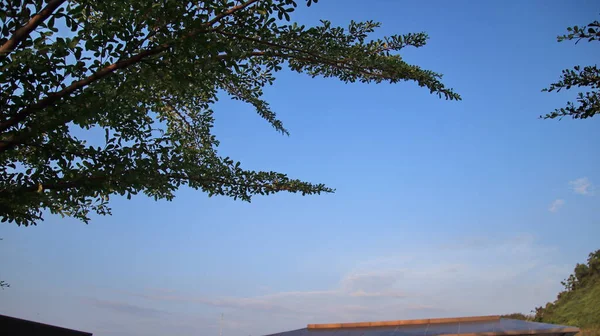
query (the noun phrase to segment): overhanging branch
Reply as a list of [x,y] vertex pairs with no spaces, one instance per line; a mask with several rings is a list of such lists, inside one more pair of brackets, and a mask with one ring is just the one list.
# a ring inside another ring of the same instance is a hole
[[[181,36],[178,40],[165,43],[139,53],[127,59],[121,60],[97,71],[93,74],[81,80],[73,82],[72,84],[57,92],[50,94],[40,101],[21,110],[13,117],[0,124],[0,132],[4,132],[10,128],[22,122],[31,115],[55,103],[59,100],[69,95],[79,89],[81,89],[113,73],[118,70],[126,68],[141,61],[150,56],[156,55],[165,51],[172,47],[176,42],[184,40],[205,32],[212,31],[208,29],[223,18],[247,7],[259,0],[250,0],[240,5],[235,6],[217,16],[203,25],[201,29],[197,29]],[[0,143],[0,153],[13,148],[16,144],[6,143]],[[54,0],[50,2],[59,6],[63,1]],[[29,32],[39,25],[40,20]],[[51,15],[51,11],[47,14]]]
[[0,57],[5,57],[9,55],[18,45],[22,41],[34,30],[43,22],[61,5],[66,1],[64,0],[50,0],[46,6],[38,13],[31,18],[28,23],[21,27],[16,30],[9,40],[6,41],[0,48]]
[[[100,183],[110,182],[111,178],[117,180],[121,180],[125,177],[137,174],[144,174],[146,172],[132,171],[120,173],[117,177],[110,175],[103,175],[89,176],[68,180],[61,180],[50,182],[40,183],[24,186],[18,186],[12,190],[8,189],[0,190],[0,196],[9,194],[13,195],[18,194],[37,193],[45,191],[60,191],[81,188]],[[167,178],[182,181],[192,181],[207,186],[214,185],[242,187],[267,190],[271,192],[290,190],[284,185],[278,185],[274,183],[264,183],[262,184],[237,182],[215,177],[206,177],[190,176],[186,174],[176,173],[168,173],[161,176]]]

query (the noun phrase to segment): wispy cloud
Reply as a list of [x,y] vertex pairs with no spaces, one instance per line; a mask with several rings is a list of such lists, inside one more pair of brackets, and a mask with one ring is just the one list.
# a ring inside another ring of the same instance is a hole
[[564,206],[565,202],[563,199],[555,199],[551,204],[548,210],[551,212],[557,212],[558,210]]
[[[133,298],[129,296],[125,296],[120,291],[118,297],[110,300],[91,298],[82,298],[81,302],[87,306],[84,310],[96,316],[90,319],[87,327],[80,329],[93,332],[95,334],[126,336],[151,335],[217,335],[221,327],[229,335],[235,334],[242,336],[246,336],[245,331],[248,326],[247,322],[238,321],[230,319],[220,320],[220,314],[200,314],[196,312],[170,308],[164,308],[165,305],[155,302],[151,304],[138,304],[140,298]],[[164,307],[159,309],[151,308],[149,306]]]
[[590,196],[594,194],[594,186],[590,180],[586,177],[583,177],[569,182],[570,185],[572,190],[577,194]]
[[396,291],[378,292],[367,292],[363,290],[359,290],[350,293],[348,294],[352,297],[356,297],[377,298],[403,298],[407,296],[407,295]]
[[428,313],[434,313],[445,312],[448,310],[443,308],[431,305],[418,304],[415,304],[408,306],[408,309],[415,311],[420,311]]
[[442,245],[441,248],[445,250],[459,250],[457,249],[463,250],[467,249],[480,248],[484,247],[489,244],[489,240],[485,237],[467,237],[458,241],[449,242]]
[[[129,295],[153,301],[192,303],[221,308],[267,312],[290,313],[298,313],[298,311],[292,307],[288,307],[280,305],[272,298],[285,296],[288,293],[279,293],[256,297],[224,297],[216,298],[208,296],[188,295],[173,291],[171,295],[165,295],[149,293],[128,293]],[[301,295],[301,292],[299,292],[293,295]],[[310,291],[307,295],[313,295]]]
[[132,296],[155,302],[169,302],[192,303],[215,307],[244,311],[262,312],[282,314],[303,315],[309,315],[319,309],[324,309],[328,306],[344,305],[350,307],[362,304],[359,300],[367,298],[382,302],[386,300],[396,300],[406,298],[406,294],[398,290],[395,285],[398,279],[397,275],[374,272],[370,273],[356,273],[352,272],[344,276],[336,287],[328,290],[290,291],[277,292],[251,297],[214,297],[199,295],[190,295],[169,290],[126,293]]
[[341,282],[341,289],[347,292],[355,292],[360,291],[364,292],[379,291],[382,289],[388,289],[393,287],[397,280],[395,272],[382,273],[380,272],[367,272],[363,273],[356,273],[350,274],[343,278]]
[[94,306],[113,311],[124,319],[128,316],[141,322],[153,320],[146,317],[155,317],[176,323],[183,319],[177,311],[186,311],[190,316],[190,323],[203,318],[213,322],[209,329],[218,331],[220,313],[225,312],[225,329],[228,335],[260,335],[301,328],[308,323],[320,323],[437,317],[502,313],[516,311],[528,312],[531,308],[553,299],[560,288],[560,281],[570,270],[570,265],[555,265],[557,249],[550,246],[540,245],[534,236],[527,233],[501,237],[492,234],[456,242],[457,249],[449,249],[445,246],[400,247],[386,255],[360,260],[340,274],[337,283],[315,290],[296,289],[270,292],[265,288],[260,291],[268,293],[260,295],[222,297],[200,292],[185,292],[169,289],[120,292],[114,297],[125,302],[91,300]]
[[99,308],[107,309],[118,313],[122,313],[134,315],[141,317],[145,317],[152,318],[156,317],[160,315],[167,314],[167,312],[158,309],[140,306],[137,305],[119,301],[100,300],[98,299],[89,298],[85,300],[87,303]]

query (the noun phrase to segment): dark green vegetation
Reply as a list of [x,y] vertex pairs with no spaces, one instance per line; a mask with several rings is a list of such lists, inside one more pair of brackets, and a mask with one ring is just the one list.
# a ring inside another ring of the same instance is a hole
[[550,323],[563,324],[576,326],[586,329],[600,330],[600,249],[589,255],[587,263],[583,264],[577,264],[573,273],[562,283],[565,287],[565,290],[559,293],[555,301],[547,304],[543,307],[539,307],[535,309],[535,320]]
[[[153,1],[137,0],[99,1],[77,0],[10,0],[0,2],[0,212],[2,220],[22,225],[31,225],[43,220],[43,213],[61,214],[88,221],[90,212],[109,214],[108,200],[111,195],[131,196],[140,193],[159,199],[171,200],[176,190],[183,185],[214,195],[223,195],[247,201],[254,195],[284,191],[305,194],[315,194],[334,191],[325,185],[304,182],[277,172],[244,170],[240,163],[217,154],[218,140],[212,135],[213,115],[211,107],[221,92],[253,106],[258,114],[282,134],[289,134],[262,96],[264,87],[273,84],[275,73],[284,67],[314,77],[334,77],[344,82],[370,83],[412,81],[443,98],[457,100],[461,97],[439,81],[442,75],[405,62],[398,52],[405,47],[423,47],[428,37],[425,33],[412,33],[376,39],[368,38],[380,25],[375,22],[351,22],[346,28],[336,27],[325,21],[314,28],[288,22],[298,3],[292,0],[263,0]],[[310,6],[318,0],[306,0],[305,4]]]
[[514,313],[510,314],[506,314],[501,316],[501,317],[505,318],[521,320],[529,321],[533,321],[534,318],[533,315],[527,315],[520,313]]
[[577,264],[573,273],[566,279],[562,283],[566,289],[559,293],[556,300],[548,303],[544,306],[535,308],[535,315],[525,315],[520,313],[505,315],[505,317],[548,323],[565,325],[576,326],[582,329],[586,335],[600,335],[600,249],[589,254],[588,261],[584,264]]
[[[568,102],[566,106],[543,116],[543,118],[561,118],[567,116],[577,119],[583,119],[588,118],[600,113],[600,69],[595,65],[591,65],[583,67],[578,65],[570,69],[563,70],[559,81],[550,85],[550,87],[542,90],[548,92],[566,90],[576,87],[587,87],[591,91],[578,93],[577,99],[577,103]],[[600,41],[600,21],[595,21],[583,26],[575,26],[567,28],[569,33],[558,37],[559,42],[567,40],[576,40],[576,45],[580,40],[593,41]]]

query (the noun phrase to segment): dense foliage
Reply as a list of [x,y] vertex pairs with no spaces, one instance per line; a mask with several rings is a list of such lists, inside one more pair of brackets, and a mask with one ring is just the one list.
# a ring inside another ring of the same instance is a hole
[[[428,37],[422,32],[375,39],[368,38],[380,25],[375,22],[351,22],[347,28],[336,27],[326,20],[314,28],[288,22],[297,4],[294,0],[258,0],[152,1],[138,0],[100,1],[78,0],[9,0],[0,2],[0,214],[4,220],[21,225],[34,224],[43,218],[44,211],[89,220],[89,213],[109,214],[108,197],[115,194],[130,197],[141,192],[157,199],[172,199],[176,190],[183,185],[214,195],[224,195],[248,201],[256,194],[269,194],[281,191],[315,194],[333,191],[326,186],[293,179],[281,173],[243,170],[239,162],[217,154],[218,140],[212,135],[213,115],[211,107],[221,92],[252,105],[258,114],[284,135],[288,132],[262,96],[263,88],[274,83],[274,74],[284,67],[310,76],[335,77],[343,81],[368,83],[412,81],[443,98],[453,100],[461,97],[440,83],[440,74],[406,63],[397,52],[406,47],[423,47]],[[318,0],[305,0],[308,7]]]
[[589,256],[586,264],[577,264],[573,273],[567,279],[562,282],[565,288],[564,291],[560,292],[554,302],[549,302],[543,307],[536,307],[535,312],[534,321],[576,326],[598,333],[600,329],[600,249],[589,254]]
[[[558,92],[565,88],[567,90],[573,87],[587,87],[591,91],[578,93],[577,99],[577,103],[568,102],[566,106],[558,109],[544,116],[544,118],[553,118],[569,116],[576,119],[583,119],[588,118],[600,113],[600,70],[597,65],[591,65],[582,67],[578,65],[570,69],[563,70],[560,80],[542,91],[550,92],[554,91]],[[569,33],[558,37],[559,42],[567,40],[576,40],[575,44],[582,40],[593,41],[600,41],[600,21],[595,21],[583,26],[576,26],[567,28]]]

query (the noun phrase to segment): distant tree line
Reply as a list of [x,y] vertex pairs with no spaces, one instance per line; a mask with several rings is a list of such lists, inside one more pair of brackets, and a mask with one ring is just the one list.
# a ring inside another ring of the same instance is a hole
[[[549,302],[544,306],[536,307],[531,314],[516,313],[501,315],[506,318],[538,322],[555,323],[554,319],[556,318],[557,308],[563,305],[577,293],[584,293],[589,288],[591,288],[600,281],[600,249],[589,254],[587,262],[583,264],[578,263],[575,267],[573,272],[568,278],[561,282],[565,289],[557,295],[557,299],[553,302]],[[597,319],[597,324],[600,324],[600,315]],[[600,297],[596,299],[600,305]],[[579,303],[578,308],[584,309]],[[590,327],[588,326],[580,326],[583,327]]]
[[535,308],[534,321],[543,322],[545,317],[554,311],[561,300],[565,300],[580,290],[582,290],[600,279],[600,249],[589,254],[586,264],[577,264],[574,269],[573,274],[560,283],[566,288],[557,295],[557,299],[553,302],[549,302],[543,307],[539,307]]
[[501,316],[501,317],[511,319],[523,320],[528,321],[532,321],[534,317],[532,316],[534,315],[528,315],[521,313],[513,313],[511,314],[506,314]]

